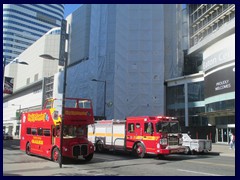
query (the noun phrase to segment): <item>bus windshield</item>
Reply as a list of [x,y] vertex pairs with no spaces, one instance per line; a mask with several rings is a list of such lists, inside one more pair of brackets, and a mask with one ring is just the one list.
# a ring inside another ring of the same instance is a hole
[[156,123],[156,131],[159,132],[163,132],[174,133],[178,133],[179,131],[179,123],[177,122],[160,122]]

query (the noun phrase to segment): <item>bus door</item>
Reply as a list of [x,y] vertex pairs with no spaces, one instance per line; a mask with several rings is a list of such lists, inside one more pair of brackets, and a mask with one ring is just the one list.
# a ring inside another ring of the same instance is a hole
[[42,142],[41,135],[40,131],[41,133],[41,128],[30,128],[31,133],[30,137],[32,138],[29,138],[30,144],[30,149],[31,153],[37,154],[41,154],[41,144]]
[[49,128],[43,128],[42,133],[42,143],[40,144],[41,146],[42,152],[44,156],[51,157],[52,140],[51,133],[51,129]]
[[54,145],[60,145],[60,126],[58,125],[56,126],[52,126],[52,139],[51,144]]
[[54,145],[55,144],[56,130],[55,126],[53,124],[51,127],[52,132],[51,130],[52,134],[51,135],[51,144]]

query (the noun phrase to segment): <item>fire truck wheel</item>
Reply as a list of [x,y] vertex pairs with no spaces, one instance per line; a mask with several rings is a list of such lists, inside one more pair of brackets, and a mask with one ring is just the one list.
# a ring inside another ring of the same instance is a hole
[[28,155],[32,154],[30,152],[31,147],[30,149],[30,143],[27,143],[26,148],[26,154]]
[[98,141],[96,145],[96,151],[99,152],[103,152],[104,150],[104,149],[103,145],[101,141]]
[[58,148],[56,147],[55,147],[52,152],[52,160],[55,162],[59,162],[60,158],[60,152]]
[[85,157],[85,161],[89,161],[93,158],[93,154],[94,153],[90,154],[89,155]]
[[134,153],[137,157],[142,158],[144,157],[145,153],[145,148],[143,144],[141,143],[137,143],[134,147]]
[[159,154],[157,157],[159,158],[157,159],[165,159],[167,157],[163,154]]

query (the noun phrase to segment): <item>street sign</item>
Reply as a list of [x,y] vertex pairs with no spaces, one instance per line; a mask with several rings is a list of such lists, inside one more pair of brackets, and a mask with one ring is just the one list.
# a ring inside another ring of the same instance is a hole
[[62,19],[61,26],[60,42],[59,55],[59,66],[64,66],[65,56],[65,51],[66,37],[66,33],[67,21],[64,19]]

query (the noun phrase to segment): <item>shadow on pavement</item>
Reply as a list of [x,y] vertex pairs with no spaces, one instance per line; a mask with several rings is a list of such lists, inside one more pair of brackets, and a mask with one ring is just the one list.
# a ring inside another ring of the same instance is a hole
[[3,149],[12,150],[20,150],[20,140],[19,139],[15,139],[13,140],[3,140]]
[[3,172],[3,176],[22,176],[18,174],[16,174],[4,173]]

